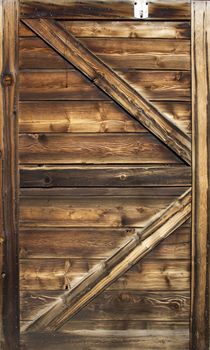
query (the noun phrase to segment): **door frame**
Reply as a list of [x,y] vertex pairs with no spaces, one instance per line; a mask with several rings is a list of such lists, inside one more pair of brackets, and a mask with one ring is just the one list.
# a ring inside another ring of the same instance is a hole
[[[9,350],[19,349],[19,299],[18,234],[18,213],[19,203],[18,199],[19,187],[18,153],[18,27],[21,9],[25,5],[33,7],[33,1],[2,0],[0,6],[0,21],[1,31],[0,48],[1,54],[0,59],[1,73],[0,119],[0,239],[0,349]],[[209,346],[209,260],[210,198],[209,184],[210,180],[210,50],[208,50],[208,42],[210,46],[210,0],[196,0],[191,2],[191,38],[192,98],[192,213],[191,296],[191,314],[190,318],[191,350],[207,350]],[[95,1],[89,0],[88,7],[95,3]],[[71,8],[76,5],[76,1],[71,1]],[[111,1],[101,1],[100,4],[106,3],[111,3]],[[128,0],[129,6],[132,6],[131,1]]]

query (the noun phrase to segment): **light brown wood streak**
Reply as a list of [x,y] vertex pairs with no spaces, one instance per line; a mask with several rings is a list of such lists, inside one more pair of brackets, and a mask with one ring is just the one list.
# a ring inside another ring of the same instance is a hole
[[[79,189],[80,193],[78,191],[69,193],[69,188],[57,188],[53,195],[49,193],[51,189],[46,192],[45,188],[41,194],[38,188],[33,196],[33,189],[29,189],[29,195],[23,196],[20,203],[20,222],[22,226],[43,227],[115,227],[142,227],[149,219],[153,215],[164,209],[176,198],[167,194],[161,187],[159,191],[166,194],[161,197],[158,193],[156,189],[152,188],[151,194],[146,196],[141,194],[136,188],[128,188],[124,195],[124,188],[119,189],[107,188],[109,189],[97,188],[89,188],[89,196],[86,196],[84,187]],[[185,190],[181,187],[181,194]],[[107,190],[107,195],[102,195]],[[146,190],[142,188],[142,194]],[[102,190],[101,196],[98,190]]]
[[0,262],[0,344],[0,348],[6,350],[15,350],[19,348],[19,298],[18,275],[18,196],[18,164],[17,166],[18,150],[17,136],[18,130],[17,122],[18,80],[18,69],[17,65],[18,59],[17,45],[18,41],[18,27],[19,5],[18,0],[1,0],[0,5],[0,81],[1,86],[0,97],[0,180]]
[[154,216],[144,229],[135,231],[135,235],[113,255],[91,271],[71,290],[63,295],[63,297],[49,308],[42,316],[30,324],[26,331],[36,331],[42,329],[53,331],[59,329],[66,321],[80,310],[124,273],[163,240],[167,237],[190,217],[191,205],[191,191],[189,188],[182,196],[163,211]]
[[[19,127],[21,133],[29,133],[60,132],[64,133],[93,132],[148,132],[142,125],[132,118],[129,118],[129,115],[125,111],[112,101],[79,101],[38,101],[24,101],[19,104]],[[153,102],[160,111],[168,118],[174,120],[175,123],[189,133],[191,132],[191,106],[190,102],[164,101],[157,101]]]
[[210,1],[192,1],[192,91],[193,109],[192,113],[193,137],[193,188],[192,233],[192,261],[193,265],[192,274],[192,303],[191,326],[191,346],[193,350],[207,350],[209,347],[209,328],[208,321],[209,296],[208,283],[210,270],[208,265],[210,217],[210,194],[209,190],[210,176],[210,125],[209,121],[210,117],[210,23]]
[[173,153],[163,144],[151,134],[117,134],[106,133],[96,134],[73,134],[68,133],[64,134],[60,133],[56,134],[21,134],[19,138],[19,143],[20,163],[23,164],[106,164],[149,164],[153,163],[160,164],[182,164],[180,158]]
[[191,163],[191,144],[189,136],[169,120],[164,117],[157,109],[134,90],[122,79],[80,43],[76,38],[66,31],[58,24],[51,20],[28,20],[23,21],[32,29],[44,40],[64,57],[71,62],[101,89],[105,91],[110,96],[148,129],[164,142],[176,153],[189,164]]

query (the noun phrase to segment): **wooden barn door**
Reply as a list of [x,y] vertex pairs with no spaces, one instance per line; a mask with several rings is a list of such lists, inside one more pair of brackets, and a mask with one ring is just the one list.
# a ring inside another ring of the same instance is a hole
[[[207,272],[207,256],[206,193],[208,185],[207,170],[207,114],[203,108],[206,99],[199,94],[201,89],[207,91],[208,78],[201,87],[196,79],[208,53],[202,38],[208,39],[206,12],[210,17],[210,5],[206,2],[195,2],[193,25],[199,28],[194,54],[193,87],[193,100],[195,107],[193,111],[194,152],[193,161],[195,170],[193,184],[194,201],[193,212],[193,235],[191,228],[191,132],[192,128],[191,87],[191,22],[190,1],[148,1],[148,18],[134,18],[134,7],[143,1],[54,1],[37,1],[25,0],[20,3],[19,42],[19,77],[16,85],[19,102],[18,116],[19,142],[18,146],[20,187],[19,206],[19,272],[20,330],[20,350],[106,350],[110,349],[127,350],[185,350],[190,349],[207,350],[206,280]],[[5,350],[19,349],[18,345],[7,339]],[[11,77],[6,75],[5,85],[14,83]],[[202,230],[202,239],[199,238],[197,230]],[[196,137],[202,133],[202,140]]]

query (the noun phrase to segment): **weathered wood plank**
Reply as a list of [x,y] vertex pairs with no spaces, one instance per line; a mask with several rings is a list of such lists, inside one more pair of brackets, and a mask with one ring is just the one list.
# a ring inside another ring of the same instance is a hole
[[[190,304],[190,293],[186,291],[176,292],[175,291],[167,292],[162,291],[156,292],[128,291],[109,291],[104,292],[89,304],[86,308],[76,315],[72,321],[90,322],[97,321],[134,321],[177,322],[187,322],[189,318]],[[21,319],[29,321],[33,320],[39,312],[41,314],[49,303],[58,299],[61,294],[60,292],[43,292],[30,291],[21,293]]]
[[136,164],[144,164],[148,163],[165,164],[182,164],[181,160],[156,138],[152,135],[146,134],[117,134],[106,133],[102,134],[21,134],[19,138],[19,143],[20,163],[25,164]]
[[210,163],[209,159],[210,155],[210,126],[209,122],[210,114],[210,55],[209,51],[210,39],[210,3],[207,1],[192,1],[192,8],[192,88],[193,110],[192,114],[193,134],[193,207],[192,230],[192,248],[193,246],[192,259],[193,268],[192,277],[192,301],[191,330],[191,341],[192,349],[197,350],[204,350],[209,348],[209,322],[208,318],[209,298],[209,274],[210,270],[208,265],[209,253],[209,242],[210,214],[209,210],[210,206],[210,194],[209,187],[210,179],[209,175]]
[[[77,71],[76,70],[65,70],[28,70],[20,72],[20,100],[37,100],[41,101],[44,100],[87,100],[103,100],[110,101],[110,98],[86,78]],[[165,100],[176,101],[190,101],[190,73],[182,71],[137,71],[122,72],[118,72],[137,93],[141,93],[143,96],[151,101]]]
[[[29,195],[21,198],[20,205],[20,223],[25,226],[40,227],[116,227],[142,227],[150,217],[168,206],[175,198],[169,195],[163,196],[158,196],[156,191],[153,188],[149,197],[143,188],[143,194],[138,193],[136,188],[133,192],[127,191],[126,195],[120,190],[119,196],[115,193],[119,191],[119,187],[111,197],[111,191],[108,196],[97,196],[101,194],[91,189],[88,196],[84,195],[84,189],[80,189],[80,196],[75,192],[74,196],[67,193],[67,197],[63,196],[59,187],[56,194],[50,196],[49,193],[43,192],[41,197],[39,192],[35,197],[30,189]],[[161,187],[160,192],[164,190]],[[181,190],[183,194],[184,189]],[[129,192],[131,193],[129,197]]]
[[188,292],[177,293],[173,292],[139,293],[139,291],[132,291],[128,292],[120,291],[106,291],[96,298],[79,313],[74,318],[78,320],[95,320],[99,319],[122,320],[128,319],[129,320],[136,320],[140,319],[143,320],[176,321],[187,321],[189,317],[190,305],[190,293]]
[[[149,329],[160,330],[182,330],[186,329],[189,334],[189,320],[180,322],[176,321],[172,322],[162,321],[151,321],[145,320],[147,321],[135,320],[120,320],[114,321],[110,320],[84,321],[76,321],[73,318],[62,327],[61,332],[67,333],[77,331],[82,329],[89,330],[107,329],[108,330],[126,330],[131,329],[136,330],[134,329],[141,330]],[[30,322],[31,321],[20,321],[21,325],[21,329],[25,329]],[[54,292],[56,293],[50,291],[45,294],[46,295],[50,294],[54,295],[62,292]]]
[[87,347],[93,350],[108,350],[110,349],[125,350],[129,349],[134,350],[140,349],[149,350],[153,349],[158,350],[188,350],[189,346],[189,333],[185,328],[184,330],[174,331],[167,331],[167,329],[161,331],[155,330],[147,331],[149,330],[139,331],[120,331],[92,332],[90,331],[86,332],[83,330],[79,332],[69,334],[57,333],[54,335],[42,333],[28,334],[24,334],[22,338],[22,343],[21,350],[35,350],[39,348],[43,350],[60,350],[62,345],[62,350],[69,350],[70,347],[76,350],[80,350]]
[[[119,1],[110,1],[104,0],[99,3],[96,1],[85,0],[78,2],[79,1],[55,0],[44,0],[39,1],[29,0],[21,0],[21,16],[24,18],[54,18],[91,19],[134,19],[133,0]],[[151,0],[149,4],[149,19],[151,20],[155,19],[174,20],[190,19],[190,4],[189,0],[174,0],[170,1],[166,0],[161,1]]]
[[94,100],[109,100],[108,96],[106,95],[87,79],[83,75],[76,71],[49,71],[25,71],[20,73],[20,100],[87,100],[87,101]]
[[[176,70],[190,70],[190,42],[189,40],[153,39],[145,39],[109,38],[81,38],[80,41],[91,51],[98,57],[107,64],[116,69],[163,69],[167,70],[171,69]],[[56,69],[63,69],[69,66],[64,59],[60,56],[51,48],[40,39],[36,37],[20,38],[20,69],[45,69],[49,68]]]
[[139,121],[170,148],[189,164],[191,163],[191,145],[189,136],[169,120],[164,117],[161,113],[140,94],[134,90],[122,79],[94,55],[73,36],[67,32],[58,24],[52,20],[46,20],[42,19],[38,20],[33,20],[29,19],[24,22],[37,33],[45,41],[64,57],[73,64],[81,71],[92,81],[110,96],[136,119]]
[[6,350],[15,350],[19,348],[19,309],[18,268],[18,258],[17,237],[18,233],[17,216],[18,183],[17,156],[17,107],[18,94],[17,89],[17,69],[18,55],[17,51],[18,35],[18,20],[19,10],[18,1],[14,0],[7,1],[3,0],[0,4],[0,72],[1,79],[0,106],[0,348]]
[[158,167],[153,166],[131,167],[121,167],[119,168],[107,166],[106,167],[86,166],[79,167],[77,166],[61,166],[57,167],[49,166],[40,167],[34,166],[20,166],[20,185],[23,189],[28,187],[33,188],[72,187],[77,187],[81,186],[90,187],[130,187],[165,186],[191,186],[191,168],[184,166],[171,166],[166,167],[162,166]]
[[[81,258],[86,257],[86,259],[101,258],[107,258],[113,251],[115,249],[119,248],[133,233],[133,229],[123,228],[119,229],[95,228],[90,229],[86,228],[56,228],[52,229],[30,228],[22,228],[20,231],[20,258],[26,259],[31,258]],[[190,228],[185,227],[181,227],[172,235],[150,253],[151,258],[168,259],[190,259]]]
[[[110,101],[39,101],[39,103],[31,101],[19,103],[19,126],[20,132],[25,133],[66,132],[76,133],[83,132],[148,132],[145,128],[121,108],[116,104]],[[168,118],[173,120],[177,125],[185,130],[189,133],[191,132],[191,104],[188,102],[164,101],[155,101],[153,102],[160,111]]]
[[[72,258],[64,259],[44,259],[40,258],[36,259],[20,259],[20,289],[23,291],[69,291],[86,276],[89,271],[105,260],[98,259],[87,259],[83,257],[82,259],[76,259]],[[163,290],[170,291],[189,291],[190,287],[190,261],[186,260],[152,259],[152,257],[148,257],[134,266],[126,273],[110,286],[107,290],[121,290],[128,291],[133,290],[146,291],[159,291]],[[33,322],[37,317],[32,317]],[[49,303],[46,307],[49,308]]]
[[133,237],[115,253],[103,262],[94,268],[80,281],[69,291],[65,293],[61,299],[50,306],[43,315],[29,325],[28,330],[36,331],[44,326],[44,329],[57,330],[65,324],[66,320],[73,316],[94,298],[126,272],[157,245],[166,238],[176,229],[182,225],[190,216],[191,206],[191,190],[189,189],[177,200],[173,202],[163,211],[154,216],[142,230],[136,230]]
[[[80,21],[82,20],[72,21],[67,20],[62,22],[65,28],[71,32],[77,37],[96,37],[127,38],[149,38],[155,39],[159,38],[166,39],[190,39],[191,34],[190,31],[190,22],[188,21],[173,22],[159,21],[155,22],[143,21],[98,21]],[[30,29],[21,22],[20,23],[19,35],[22,37],[33,37],[36,35]]]
[[[154,198],[165,198],[172,201],[177,197],[181,195],[188,187],[165,187],[121,187],[120,192],[118,187],[70,187],[65,188],[61,187],[47,188],[20,188],[20,196],[24,199],[29,199],[29,197],[38,199],[46,199],[48,197],[54,200],[56,199],[71,198],[79,198],[84,197],[88,200],[95,197],[99,197],[103,196],[108,197],[118,197],[116,198],[125,197],[130,197],[147,198],[154,201]],[[92,197],[90,198],[87,199],[87,197]]]
[[[116,104],[110,101],[40,101],[39,103],[30,101],[32,102],[22,102],[19,106],[19,122],[20,132],[25,133],[54,132],[70,133],[87,132],[148,132],[145,128],[121,108]],[[183,116],[183,121],[180,122],[182,127],[186,127],[186,117]],[[180,111],[181,114],[184,113]]]

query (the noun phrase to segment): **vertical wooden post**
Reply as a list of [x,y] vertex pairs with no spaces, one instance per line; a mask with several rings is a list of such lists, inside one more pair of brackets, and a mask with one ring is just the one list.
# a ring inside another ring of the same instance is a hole
[[17,105],[18,101],[17,94],[18,37],[18,0],[0,0],[0,55],[1,77],[0,106],[0,205],[0,293],[1,297],[0,302],[0,349],[9,350],[19,349],[19,311],[18,302],[19,304],[18,285],[18,232],[17,234],[18,225],[17,204],[18,192],[17,149]]
[[193,108],[192,112],[193,116],[193,201],[192,224],[192,238],[193,242],[192,251],[192,293],[191,338],[191,348],[194,350],[209,350],[208,323],[208,305],[209,301],[208,280],[208,275],[209,271],[208,264],[208,253],[210,221],[209,210],[210,203],[209,192],[209,183],[210,179],[209,175],[210,159],[210,1],[205,1],[197,0],[192,2],[192,104]]

